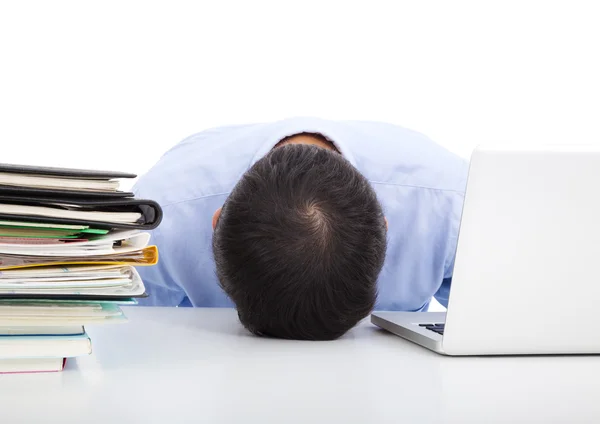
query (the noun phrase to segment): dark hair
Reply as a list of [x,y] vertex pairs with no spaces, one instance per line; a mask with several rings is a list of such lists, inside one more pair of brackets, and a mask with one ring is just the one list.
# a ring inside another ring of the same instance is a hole
[[386,225],[381,206],[371,185],[342,155],[317,146],[289,144],[276,148],[252,166],[235,186],[224,205],[213,236],[213,251],[219,284],[236,305],[241,323],[254,334],[288,339],[331,340],[340,337],[372,311],[377,297],[377,279],[384,262],[386,247]]

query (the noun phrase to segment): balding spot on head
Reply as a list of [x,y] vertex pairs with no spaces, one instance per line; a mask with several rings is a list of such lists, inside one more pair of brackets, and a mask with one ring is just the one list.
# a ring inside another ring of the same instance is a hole
[[319,204],[315,202],[310,202],[302,212],[302,214],[308,228],[310,228],[314,235],[319,238],[318,243],[321,244],[326,244],[331,231],[331,219]]

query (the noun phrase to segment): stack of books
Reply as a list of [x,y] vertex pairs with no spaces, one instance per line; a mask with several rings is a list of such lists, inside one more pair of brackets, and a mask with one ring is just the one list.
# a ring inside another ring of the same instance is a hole
[[158,259],[158,248],[151,245],[148,230],[158,227],[162,219],[162,210],[156,201],[136,198],[132,193],[119,189],[124,178],[135,178],[136,174],[0,164],[0,373],[62,371],[68,358],[92,354],[92,342],[84,326],[127,322],[120,305],[137,303],[137,299],[146,296],[144,284],[135,267],[156,265]]

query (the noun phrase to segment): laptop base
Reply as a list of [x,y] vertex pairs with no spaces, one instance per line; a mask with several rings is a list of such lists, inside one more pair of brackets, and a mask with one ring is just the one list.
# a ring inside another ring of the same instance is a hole
[[371,315],[371,322],[375,325],[407,340],[424,347],[437,353],[445,355],[442,345],[442,336],[418,324],[441,323],[445,322],[445,312],[381,312],[373,312]]

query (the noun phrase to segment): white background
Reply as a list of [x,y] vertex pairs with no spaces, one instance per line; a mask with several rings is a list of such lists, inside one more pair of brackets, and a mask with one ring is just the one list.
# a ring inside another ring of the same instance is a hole
[[1,162],[80,167],[145,172],[164,151],[183,138],[210,126],[272,120],[297,115],[309,115],[329,118],[386,120],[421,132],[466,158],[477,144],[487,142],[518,143],[598,143],[600,139],[600,41],[599,8],[594,1],[413,1],[297,1],[192,2],[110,1],[45,1],[5,1],[0,3],[0,124]]

